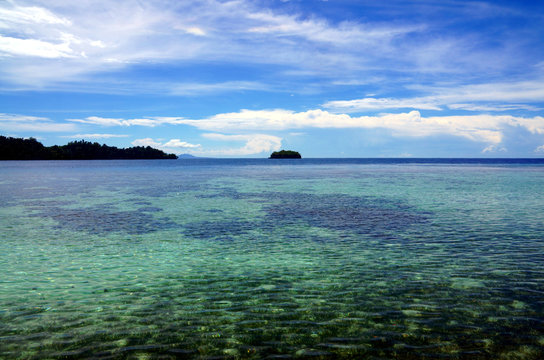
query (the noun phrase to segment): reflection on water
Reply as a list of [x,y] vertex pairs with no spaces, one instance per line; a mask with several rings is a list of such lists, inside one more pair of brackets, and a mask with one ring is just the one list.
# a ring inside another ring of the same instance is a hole
[[544,166],[453,164],[432,165],[400,164],[315,163],[283,166],[264,161],[233,162],[209,160],[203,164],[180,162],[13,162],[0,164],[0,242],[0,358],[365,358],[538,359],[544,357],[544,265],[543,244]]

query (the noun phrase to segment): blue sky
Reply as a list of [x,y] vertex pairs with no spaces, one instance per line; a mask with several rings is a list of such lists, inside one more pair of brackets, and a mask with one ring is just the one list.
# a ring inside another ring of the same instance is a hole
[[308,157],[544,157],[544,3],[531,1],[358,1],[344,0],[314,1],[120,0],[38,0],[32,1],[0,0],[0,135],[38,138],[47,146],[82,139],[118,146],[150,145],[171,152],[216,157],[264,157],[281,148],[297,150]]

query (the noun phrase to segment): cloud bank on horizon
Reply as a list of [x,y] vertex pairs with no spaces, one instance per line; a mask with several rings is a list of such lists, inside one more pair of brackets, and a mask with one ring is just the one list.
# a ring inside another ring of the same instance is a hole
[[200,1],[156,0],[82,1],[50,0],[0,0],[0,133],[7,136],[36,137],[48,145],[79,138],[106,140],[116,146],[150,145],[170,152],[209,156],[264,156],[281,148],[293,148],[308,157],[442,156],[446,157],[467,156],[531,157],[544,155],[544,6],[537,2],[501,1],[436,1],[410,2],[395,0],[381,4],[373,1],[265,0],[204,0]]

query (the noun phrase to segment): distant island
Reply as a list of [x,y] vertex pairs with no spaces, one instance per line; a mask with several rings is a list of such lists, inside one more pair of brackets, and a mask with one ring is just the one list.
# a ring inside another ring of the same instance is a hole
[[0,160],[95,160],[118,159],[177,159],[176,154],[167,154],[160,150],[149,147],[140,146],[127,148],[119,148],[95,142],[94,143],[83,140],[70,142],[66,145],[60,146],[56,145],[48,147],[45,146],[33,138],[26,139],[0,136]]
[[272,153],[269,158],[270,159],[300,159],[302,158],[299,152],[288,150],[280,150],[282,151],[277,151]]
[[186,154],[182,154],[178,155],[178,158],[181,159],[197,159],[198,157],[191,154],[184,153]]

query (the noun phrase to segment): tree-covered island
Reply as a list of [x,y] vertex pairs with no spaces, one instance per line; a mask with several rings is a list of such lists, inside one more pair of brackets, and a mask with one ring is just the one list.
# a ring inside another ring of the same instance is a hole
[[35,139],[31,138],[26,139],[0,136],[0,160],[95,160],[118,159],[177,159],[176,154],[168,154],[155,148],[139,146],[127,148],[120,148],[83,140],[70,142],[68,144],[60,146],[56,145],[48,147],[45,146]]
[[272,153],[269,158],[270,159],[301,159],[301,156],[299,152],[288,150],[280,150],[282,151],[277,151]]

